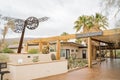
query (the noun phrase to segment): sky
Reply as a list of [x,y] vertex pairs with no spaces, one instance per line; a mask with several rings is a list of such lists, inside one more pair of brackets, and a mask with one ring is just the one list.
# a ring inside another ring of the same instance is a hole
[[[37,28],[34,30],[30,30],[26,28],[25,37],[32,37],[36,38],[45,37],[57,36],[63,33],[64,32],[68,32],[66,33],[73,34],[77,32],[73,29],[74,25],[75,20],[76,21],[79,16],[84,15],[94,15],[96,13],[100,13],[101,11],[100,3],[99,1],[101,0],[0,0],[0,14],[2,14],[4,16],[14,17],[15,18],[26,19],[31,16],[33,16],[39,18],[46,16],[49,17],[49,20],[44,22],[40,22],[38,28]],[[9,30],[6,36],[8,38],[13,38],[20,37],[21,34],[15,33],[10,29]],[[2,25],[0,27],[1,28],[4,26]]]

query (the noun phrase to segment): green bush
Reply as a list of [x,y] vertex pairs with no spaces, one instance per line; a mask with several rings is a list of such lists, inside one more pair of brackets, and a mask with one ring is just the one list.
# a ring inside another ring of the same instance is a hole
[[14,51],[8,48],[4,48],[2,51],[2,53],[14,53]]
[[28,52],[28,53],[33,54],[37,54],[39,52],[38,49],[30,49]]

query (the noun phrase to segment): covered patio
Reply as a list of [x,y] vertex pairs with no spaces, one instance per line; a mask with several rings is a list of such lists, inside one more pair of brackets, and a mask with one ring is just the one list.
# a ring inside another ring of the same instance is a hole
[[[37,44],[35,43],[39,44],[39,49],[41,52],[43,43],[47,43],[45,44],[49,45],[49,42],[54,41],[56,41],[57,45],[56,47],[57,51],[56,52],[56,56],[59,61],[60,57],[60,44],[61,46],[60,41],[64,40],[62,41],[66,41],[70,39],[82,38],[86,38],[87,40],[88,60],[88,67],[91,68],[92,66],[92,59],[95,58],[96,53],[98,53],[95,51],[99,50],[100,55],[101,54],[101,50],[109,49],[111,52],[111,54],[109,55],[113,56],[112,50],[113,51],[114,49],[116,54],[116,49],[120,49],[120,29],[118,28],[119,29],[104,30],[105,31],[95,32],[97,31],[85,33],[75,34],[70,34],[63,36],[53,36],[55,37],[42,38],[28,41],[26,44],[26,51],[28,51],[28,44],[35,44],[33,43]],[[97,42],[97,44],[100,44],[96,46],[97,45],[94,45],[93,41],[96,42]],[[101,44],[105,44],[103,46],[103,48]]]

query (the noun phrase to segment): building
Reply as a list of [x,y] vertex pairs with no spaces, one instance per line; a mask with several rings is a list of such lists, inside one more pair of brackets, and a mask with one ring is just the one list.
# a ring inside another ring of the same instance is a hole
[[[92,59],[94,59],[97,53],[100,54],[102,54],[103,51],[101,50],[106,50],[107,48],[110,52],[111,57],[113,57],[113,51],[115,51],[116,51],[116,50],[116,49],[120,49],[120,29],[118,28],[119,29],[114,29],[101,31],[97,32],[97,31],[85,33],[74,34],[70,34],[65,36],[57,36],[45,38],[36,39],[32,40],[30,40],[26,43],[26,47],[25,48],[27,52],[28,50],[28,45],[31,44],[37,44],[40,46],[38,47],[40,52],[42,52],[42,48],[44,44],[48,44],[46,45],[49,46],[49,43],[54,42],[56,43],[56,57],[59,61],[61,55],[60,54],[62,49],[61,47],[61,43],[62,41],[66,41],[70,39],[82,38],[86,39],[87,43],[87,47],[88,65],[90,67],[92,67]],[[116,56],[116,52],[115,52],[115,53]],[[84,50],[83,52],[85,52]],[[64,50],[63,51],[64,53]]]

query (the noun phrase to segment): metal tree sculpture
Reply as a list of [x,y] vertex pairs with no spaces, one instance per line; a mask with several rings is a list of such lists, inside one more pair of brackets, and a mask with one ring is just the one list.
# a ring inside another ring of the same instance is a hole
[[20,40],[18,49],[17,53],[21,53],[21,50],[24,36],[26,26],[27,28],[32,30],[37,28],[39,24],[39,20],[37,18],[33,17],[29,17],[29,18],[25,20],[24,25],[22,32],[22,34]]
[[30,29],[33,30],[37,28],[39,24],[39,22],[42,22],[47,20],[48,18],[49,17],[45,17],[38,19],[35,17],[29,17],[29,18],[25,20],[24,25],[22,32],[22,34],[20,40],[18,49],[17,53],[21,53],[21,50],[24,36],[26,26],[29,30]]
[[[27,28],[32,30],[36,29],[38,26],[39,25],[39,22],[44,22],[44,21],[47,21],[49,19],[49,17],[43,17],[38,19],[36,17],[30,17],[25,20],[22,19],[12,18],[12,17],[6,17],[6,16],[3,16],[0,14],[0,19],[4,20],[4,21],[7,21],[7,22],[12,21],[12,23],[9,23],[15,25],[11,27],[12,31],[16,33],[21,33],[22,32],[17,53],[21,53],[22,43],[23,43],[24,33],[25,33],[25,28],[27,27]],[[13,23],[14,23],[14,24]]]

